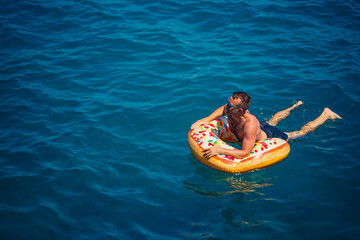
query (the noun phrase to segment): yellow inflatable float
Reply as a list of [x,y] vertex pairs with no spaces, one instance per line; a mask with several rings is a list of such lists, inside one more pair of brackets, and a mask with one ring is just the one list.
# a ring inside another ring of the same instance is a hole
[[218,170],[229,173],[244,173],[258,169],[266,168],[279,162],[286,158],[290,151],[290,146],[287,141],[279,138],[270,138],[257,142],[256,143],[251,153],[247,157],[240,159],[235,159],[232,157],[225,155],[220,155],[214,156],[209,159],[204,159],[202,151],[207,148],[208,148],[212,145],[217,145],[224,148],[235,149],[235,148],[225,142],[232,143],[238,143],[236,137],[230,130],[228,124],[227,117],[223,116],[205,125],[202,125],[195,129],[191,129],[188,134],[188,142],[190,149],[194,155],[201,163]]

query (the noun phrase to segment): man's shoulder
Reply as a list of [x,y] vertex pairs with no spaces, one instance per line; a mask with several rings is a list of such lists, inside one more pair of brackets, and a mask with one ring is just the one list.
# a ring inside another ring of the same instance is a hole
[[252,114],[248,113],[246,120],[246,123],[249,124],[256,124],[260,121]]
[[245,123],[245,129],[251,130],[252,129],[257,129],[259,126],[259,121],[254,115],[250,114]]

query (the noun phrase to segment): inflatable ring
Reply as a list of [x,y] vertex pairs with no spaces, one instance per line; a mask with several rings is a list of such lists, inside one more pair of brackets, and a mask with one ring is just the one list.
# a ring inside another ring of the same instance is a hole
[[202,151],[205,149],[213,145],[217,145],[224,148],[231,149],[236,149],[225,142],[232,143],[238,143],[237,139],[234,134],[230,131],[226,115],[199,127],[195,129],[191,129],[188,134],[188,142],[190,149],[193,154],[201,163],[218,170],[229,173],[244,173],[268,167],[278,163],[287,157],[290,151],[290,146],[287,141],[279,138],[270,138],[257,142],[256,143],[251,153],[244,158],[238,159],[225,155],[221,155],[214,156],[209,159],[204,159]]

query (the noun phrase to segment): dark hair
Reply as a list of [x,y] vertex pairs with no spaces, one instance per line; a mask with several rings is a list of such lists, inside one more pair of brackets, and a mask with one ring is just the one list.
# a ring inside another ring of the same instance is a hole
[[246,110],[247,109],[250,107],[251,99],[251,95],[250,97],[247,93],[243,92],[234,92],[232,96],[234,98],[239,98],[240,100],[240,104],[239,102],[238,106]]

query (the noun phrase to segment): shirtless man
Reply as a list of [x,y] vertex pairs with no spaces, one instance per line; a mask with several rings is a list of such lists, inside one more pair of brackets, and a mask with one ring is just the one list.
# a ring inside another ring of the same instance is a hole
[[303,136],[312,131],[329,119],[341,119],[341,117],[327,108],[325,108],[321,115],[314,120],[304,125],[299,131],[289,132],[283,132],[275,127],[278,122],[286,118],[294,108],[299,107],[303,102],[299,101],[291,107],[277,113],[267,122],[261,122],[253,115],[248,111],[249,106],[250,108],[251,98],[246,92],[234,92],[232,96],[228,99],[226,104],[220,107],[207,117],[197,121],[190,127],[193,129],[198,127],[202,124],[206,124],[222,116],[227,115],[228,117],[228,121],[231,132],[242,142],[242,150],[237,149],[233,150],[222,148],[218,146],[213,146],[203,151],[204,158],[208,159],[215,155],[222,154],[230,156],[239,159],[243,158],[250,154],[256,142],[269,138],[281,138],[285,140],[295,139]]

